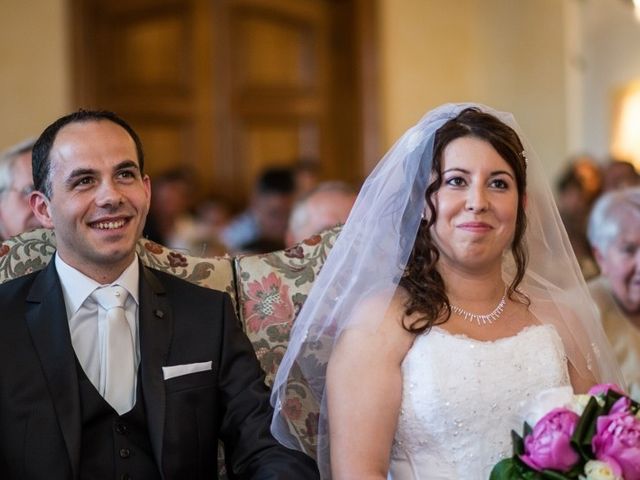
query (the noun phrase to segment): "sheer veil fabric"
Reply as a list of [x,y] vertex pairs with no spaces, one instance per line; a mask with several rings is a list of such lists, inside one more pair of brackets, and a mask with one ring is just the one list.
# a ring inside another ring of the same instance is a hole
[[[284,406],[291,389],[295,389],[294,378],[307,384],[320,407],[318,431],[318,461],[323,478],[330,478],[328,454],[328,419],[324,393],[326,367],[334,343],[346,327],[373,331],[379,325],[406,265],[414,243],[425,204],[425,193],[430,176],[435,132],[447,121],[466,108],[475,107],[496,117],[516,131],[524,146],[527,159],[527,226],[525,238],[529,256],[527,272],[519,288],[531,299],[530,309],[540,322],[554,325],[563,341],[568,359],[582,375],[590,372],[597,380],[622,384],[622,378],[598,319],[596,308],[589,294],[556,207],[540,161],[511,114],[497,111],[479,104],[446,104],[429,112],[402,136],[384,157],[366,180],[349,217],[327,259],[293,327],[289,345],[278,371],[273,388],[272,403],[275,409],[272,430],[277,439],[287,447],[301,450],[301,445],[291,433]],[[507,285],[515,273],[515,264],[510,253],[504,255],[503,276]],[[371,358],[371,368],[375,368],[375,358]]]

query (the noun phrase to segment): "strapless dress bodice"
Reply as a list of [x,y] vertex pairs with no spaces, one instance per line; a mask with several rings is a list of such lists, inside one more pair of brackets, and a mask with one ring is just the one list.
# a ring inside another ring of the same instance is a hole
[[561,340],[554,327],[547,325],[534,325],[526,328],[514,336],[486,342],[472,339],[463,335],[454,335],[438,327],[417,337],[402,363],[403,386],[401,408],[392,449],[389,478],[394,480],[487,479],[494,464],[512,453],[510,433],[512,429],[520,432],[522,427],[521,411],[524,404],[542,390],[570,384],[565,353]]

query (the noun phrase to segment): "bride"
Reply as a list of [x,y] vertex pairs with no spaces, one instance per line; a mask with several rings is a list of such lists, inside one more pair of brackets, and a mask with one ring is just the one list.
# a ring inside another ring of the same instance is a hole
[[478,105],[445,105],[429,113],[400,139],[367,179],[351,214],[297,320],[274,386],[274,433],[286,446],[299,447],[289,432],[283,404],[289,391],[289,377],[294,371],[305,379],[321,406],[317,459],[324,479],[487,479],[494,463],[511,454],[510,430],[521,428],[520,410],[540,391],[570,384],[578,392],[584,392],[597,381],[619,382],[620,378],[556,209],[541,166],[510,115]]

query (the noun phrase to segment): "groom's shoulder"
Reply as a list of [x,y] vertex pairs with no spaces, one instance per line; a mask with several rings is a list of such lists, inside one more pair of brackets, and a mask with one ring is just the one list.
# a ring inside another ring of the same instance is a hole
[[5,281],[0,284],[0,301],[3,305],[8,300],[17,300],[19,299],[24,300],[34,282],[43,271],[36,271]]
[[[219,290],[201,286],[167,272],[148,267],[144,267],[146,271],[146,279],[152,281],[158,281],[161,286],[169,292],[173,298],[178,298],[191,301],[194,297],[201,298],[218,299],[222,300],[228,294]],[[189,295],[186,297],[183,295]]]

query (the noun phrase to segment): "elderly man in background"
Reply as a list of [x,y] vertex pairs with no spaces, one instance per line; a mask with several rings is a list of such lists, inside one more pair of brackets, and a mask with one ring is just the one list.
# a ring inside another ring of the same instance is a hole
[[630,393],[635,400],[640,400],[640,186],[605,193],[595,203],[589,218],[587,234],[594,251],[595,258],[601,271],[601,275],[589,282],[589,289],[600,311],[604,329],[612,345],[626,381]]
[[288,229],[286,235],[286,246],[290,247],[328,228],[346,222],[357,195],[356,191],[346,183],[337,181],[330,181],[321,183],[298,201],[294,206],[289,221]]
[[29,139],[12,147],[0,155],[0,239],[4,240],[31,229],[41,226],[34,214],[29,204],[29,197],[33,189],[31,158],[31,153],[35,140]]

